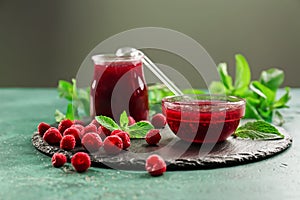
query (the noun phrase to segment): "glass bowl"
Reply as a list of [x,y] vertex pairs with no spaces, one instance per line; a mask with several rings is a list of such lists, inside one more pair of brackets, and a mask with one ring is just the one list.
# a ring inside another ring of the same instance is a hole
[[162,99],[162,111],[166,118],[168,125],[175,135],[186,141],[196,143],[214,143],[223,141],[233,134],[239,124],[240,120],[244,115],[245,111],[245,100],[241,98],[233,96],[225,96],[217,95],[201,94],[199,95],[192,95],[172,96],[166,97]]

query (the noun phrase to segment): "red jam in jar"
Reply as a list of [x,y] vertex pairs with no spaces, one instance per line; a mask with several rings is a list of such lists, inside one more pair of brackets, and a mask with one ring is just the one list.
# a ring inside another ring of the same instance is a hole
[[162,109],[171,130],[181,139],[189,142],[198,143],[214,143],[224,141],[235,131],[239,124],[240,120],[244,115],[245,107],[245,101],[237,97],[230,96],[208,95],[185,95],[181,96],[167,97],[162,100]]
[[92,57],[94,64],[94,75],[91,87],[91,116],[95,116],[102,115],[110,117],[117,121],[119,120],[120,115],[124,110],[137,121],[147,120],[149,111],[148,104],[148,94],[143,72],[141,56],[135,57],[124,56],[120,57],[113,55],[96,55]]

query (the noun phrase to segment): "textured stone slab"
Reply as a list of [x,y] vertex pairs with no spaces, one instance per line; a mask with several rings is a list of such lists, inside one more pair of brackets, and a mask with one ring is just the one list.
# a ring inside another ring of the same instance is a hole
[[[108,155],[102,150],[96,153],[91,154],[92,166],[97,167],[112,168],[128,170],[144,170],[145,161],[148,156],[155,153],[161,155],[165,160],[168,166],[168,170],[190,170],[205,169],[234,166],[259,161],[275,155],[287,149],[292,143],[292,138],[284,129],[279,128],[281,132],[285,135],[285,139],[275,140],[256,140],[240,139],[232,137],[222,143],[202,145],[190,144],[183,141],[174,136],[168,128],[165,128],[162,132],[162,140],[158,146],[148,146],[144,139],[131,139],[131,146],[128,151],[124,151],[115,156]],[[70,159],[73,154],[79,151],[84,151],[83,147],[78,147],[71,151],[65,151],[56,146],[50,146],[35,132],[32,137],[33,146],[41,152],[51,157],[56,152],[62,152]]]

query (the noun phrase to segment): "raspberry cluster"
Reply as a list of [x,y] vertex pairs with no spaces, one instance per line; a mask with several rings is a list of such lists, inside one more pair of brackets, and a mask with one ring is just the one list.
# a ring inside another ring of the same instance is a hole
[[[111,131],[100,124],[95,120],[85,126],[83,122],[78,120],[73,121],[66,119],[60,122],[57,127],[52,127],[48,124],[44,122],[40,123],[37,128],[39,135],[50,145],[58,145],[62,150],[70,151],[76,147],[83,147],[88,153],[96,153],[102,148],[107,154],[112,155],[118,154],[123,150],[127,150],[131,144],[130,136],[127,132],[120,130]],[[145,141],[150,145],[157,145],[161,139],[160,130],[162,128],[166,125],[166,118],[161,114],[157,114],[152,117],[151,122],[156,129],[150,130],[145,137]],[[72,156],[70,161],[72,165],[77,172],[85,172],[91,165],[91,160],[89,154],[84,152],[78,152]],[[162,158],[153,155],[148,158],[146,162],[146,169],[151,175],[156,176],[163,174],[166,170],[166,165]],[[67,157],[62,153],[55,153],[52,157],[52,165],[55,167],[62,167],[67,161]],[[128,116],[129,125],[136,123],[134,119],[130,116]]]

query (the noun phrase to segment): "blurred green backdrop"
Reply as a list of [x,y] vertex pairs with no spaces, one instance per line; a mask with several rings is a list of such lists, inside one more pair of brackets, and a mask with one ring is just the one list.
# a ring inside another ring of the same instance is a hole
[[[260,71],[273,66],[284,69],[286,73],[285,85],[300,87],[299,77],[300,69],[298,65],[300,54],[300,0],[294,0],[198,0],[151,0],[146,1],[138,0],[117,1],[83,0],[0,0],[0,87],[41,87],[56,86],[59,79],[69,80],[76,75],[78,68],[85,57],[98,43],[115,34],[133,28],[150,26],[170,28],[186,34],[199,42],[208,52],[216,63],[225,61],[234,66],[234,54],[241,53],[246,56],[252,68],[253,78],[258,78]],[[158,53],[149,51],[149,55],[154,60],[171,65],[181,65],[182,63],[174,62],[170,56],[165,56]],[[234,72],[232,67],[229,72]]]

